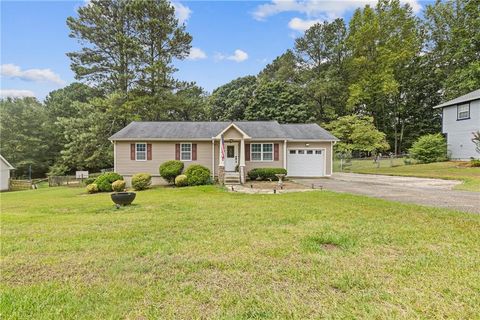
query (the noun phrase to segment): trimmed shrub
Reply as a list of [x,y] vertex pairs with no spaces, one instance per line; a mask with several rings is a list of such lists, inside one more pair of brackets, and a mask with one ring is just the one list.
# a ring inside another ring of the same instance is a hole
[[480,159],[477,159],[471,158],[470,162],[470,166],[473,167],[480,167]]
[[410,157],[416,160],[421,163],[429,163],[443,161],[447,160],[447,143],[443,135],[439,134],[429,134],[421,137],[415,142],[409,150]]
[[250,170],[247,174],[250,180],[263,180],[261,181],[269,180],[276,181],[279,179],[274,175],[277,174],[287,174],[287,170],[283,168],[257,168]]
[[151,175],[147,173],[139,173],[132,176],[132,187],[137,191],[148,189],[151,184]]
[[118,180],[123,180],[122,176],[114,172],[106,172],[108,173],[104,173],[96,178],[94,182],[98,187],[99,191],[104,192],[111,192],[112,190],[112,183]]
[[83,180],[83,181],[85,185],[89,185],[95,182],[96,178],[94,177],[90,177]]
[[180,175],[175,178],[175,184],[177,187],[181,187],[188,186],[188,180],[186,175]]
[[182,173],[184,167],[184,163],[180,161],[176,160],[172,160],[170,161],[164,162],[164,163],[160,165],[159,170],[160,176],[164,179],[170,184],[174,183],[176,177]]
[[95,193],[99,191],[98,188],[97,184],[93,183],[88,185],[87,184],[86,190],[87,188],[87,192],[91,194],[94,193]]
[[118,181],[113,182],[111,186],[112,186],[112,190],[116,192],[121,192],[125,190],[125,185],[126,185],[125,181],[121,180],[116,180]]
[[186,169],[185,174],[187,177],[187,181],[189,186],[205,185],[210,183],[210,170],[207,168],[203,166],[199,165],[191,165]]

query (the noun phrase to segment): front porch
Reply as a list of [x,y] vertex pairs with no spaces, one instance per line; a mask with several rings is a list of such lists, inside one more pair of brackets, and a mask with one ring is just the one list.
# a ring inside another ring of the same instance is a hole
[[246,174],[245,165],[246,155],[248,151],[246,147],[245,141],[252,138],[232,123],[231,125],[224,130],[212,140],[213,144],[217,140],[219,144],[218,161],[218,182],[225,184],[244,184],[246,180]]

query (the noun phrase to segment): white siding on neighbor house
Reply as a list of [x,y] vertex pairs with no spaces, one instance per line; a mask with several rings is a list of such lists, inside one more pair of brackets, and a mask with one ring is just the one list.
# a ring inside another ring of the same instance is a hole
[[9,189],[10,169],[10,168],[4,161],[0,159],[0,191],[5,191]]
[[443,108],[442,132],[447,134],[448,154],[452,159],[465,160],[469,160],[470,157],[478,158],[480,155],[476,152],[474,143],[470,140],[473,138],[472,132],[479,131],[480,129],[480,100],[470,101],[470,119],[457,120],[457,105],[450,106]]

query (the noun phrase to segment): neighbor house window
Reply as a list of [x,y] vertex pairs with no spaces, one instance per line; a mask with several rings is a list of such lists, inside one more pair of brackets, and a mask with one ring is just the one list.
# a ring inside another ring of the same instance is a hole
[[460,120],[465,119],[469,119],[470,117],[470,108],[469,104],[465,104],[461,105],[458,105],[457,108],[457,119]]
[[145,143],[136,143],[136,150],[135,157],[137,161],[143,161],[147,159],[147,144]]
[[271,143],[254,143],[256,144],[251,144],[251,160],[254,161],[272,161],[273,159],[273,144]]
[[192,144],[190,143],[182,143],[181,146],[181,158],[179,158],[183,161],[191,161],[192,159]]

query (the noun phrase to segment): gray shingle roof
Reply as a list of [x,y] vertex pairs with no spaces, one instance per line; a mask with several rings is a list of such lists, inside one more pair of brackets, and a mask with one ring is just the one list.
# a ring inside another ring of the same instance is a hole
[[309,139],[316,140],[316,139],[323,140],[339,140],[329,132],[316,124],[282,124],[280,125],[288,138],[293,139],[306,139],[311,140]]
[[480,100],[480,89],[479,89],[466,94],[449,101],[443,103],[432,108],[440,108],[458,104],[460,103],[467,102],[475,100]]
[[[140,139],[159,140],[189,139],[208,140],[216,136],[229,126],[232,122],[132,122],[124,128],[110,137],[109,140],[136,140]],[[316,124],[280,124],[276,121],[235,121],[234,124],[249,136],[254,139],[276,139],[299,140],[303,139],[308,140],[339,140]]]

